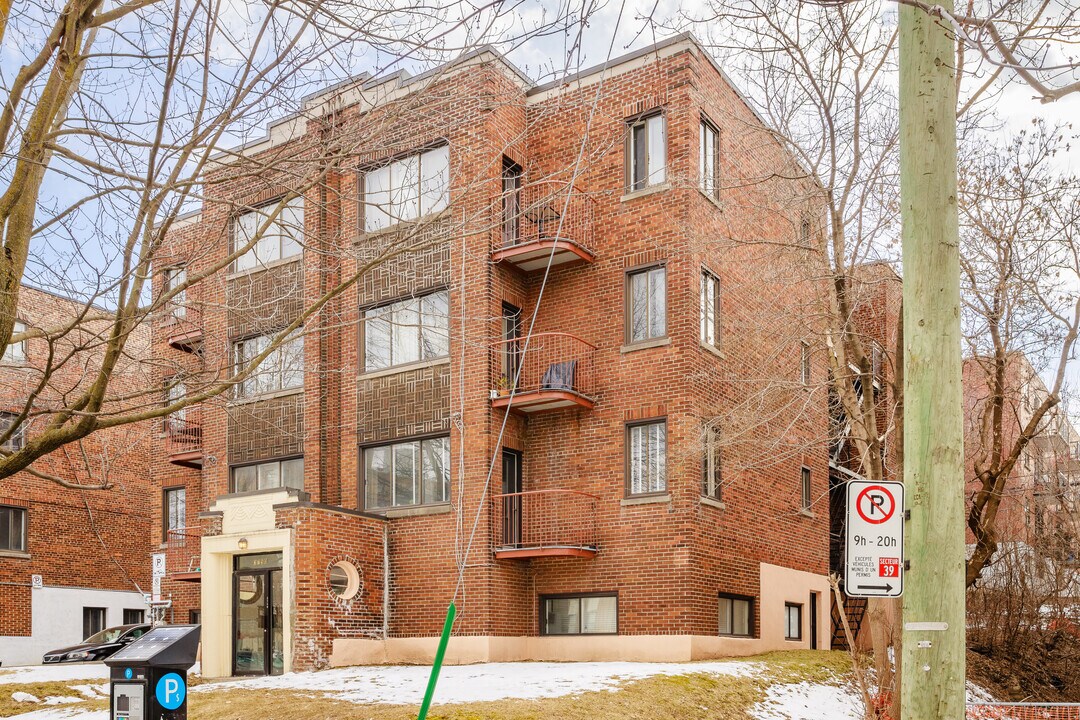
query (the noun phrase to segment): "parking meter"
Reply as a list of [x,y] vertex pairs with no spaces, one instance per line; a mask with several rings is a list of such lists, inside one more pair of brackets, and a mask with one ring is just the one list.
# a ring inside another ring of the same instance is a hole
[[173,625],[154,628],[104,661],[110,669],[110,720],[187,720],[187,671],[195,662],[200,634],[198,625]]

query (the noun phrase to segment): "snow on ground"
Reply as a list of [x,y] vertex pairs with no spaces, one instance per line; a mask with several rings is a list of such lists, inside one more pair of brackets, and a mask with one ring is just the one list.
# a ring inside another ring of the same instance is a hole
[[750,714],[757,720],[859,720],[864,717],[862,710],[862,703],[853,687],[825,685],[801,682],[792,684],[776,685],[769,688],[765,699],[750,709]]
[[60,664],[40,666],[24,666],[0,669],[0,685],[7,684],[37,683],[54,681],[61,682],[77,680],[109,680],[109,669],[103,663],[80,663],[78,664]]
[[55,708],[44,709],[18,715],[8,719],[9,720],[109,720],[109,714],[108,710],[95,711],[91,712],[74,710],[69,708],[59,709],[61,708]]
[[[440,704],[490,701],[509,698],[532,699],[556,697],[590,691],[615,690],[622,682],[660,675],[681,675],[693,673],[739,676],[758,672],[761,664],[745,662],[655,663],[615,662],[539,663],[496,663],[443,667],[435,694]],[[191,688],[192,693],[230,689],[283,689],[332,694],[335,699],[357,703],[420,704],[430,673],[430,666],[364,666],[204,684]]]

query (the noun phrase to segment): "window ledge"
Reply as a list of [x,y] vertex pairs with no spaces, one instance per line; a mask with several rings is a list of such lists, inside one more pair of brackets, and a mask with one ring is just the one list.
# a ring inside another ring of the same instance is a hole
[[660,338],[656,338],[624,345],[620,349],[620,353],[624,354],[636,351],[641,350],[670,345],[672,343],[670,336]]
[[640,190],[636,190],[626,193],[620,198],[620,202],[626,202],[634,200],[638,198],[658,193],[667,191],[671,189],[671,185],[667,183],[661,183],[661,184],[649,186]]
[[703,189],[699,185],[697,189],[700,194],[710,202],[718,209],[722,212],[724,208],[720,201],[715,197],[707,192]]
[[31,554],[27,552],[8,550],[0,550],[0,558],[25,559],[31,559]]
[[303,394],[305,388],[301,387],[270,392],[248,397],[230,399],[227,404],[229,407],[234,406],[250,404],[262,401],[274,399],[287,396]]
[[812,519],[816,519],[816,515],[811,511],[804,508],[799,510],[798,513],[801,516],[806,517]]
[[703,343],[699,341],[699,346],[706,351],[712,354],[721,359],[727,359],[725,354],[718,348],[714,346]]
[[703,496],[699,498],[701,504],[709,506],[716,508],[720,510],[726,510],[727,507],[726,504],[721,501],[716,500],[710,497]]
[[368,231],[361,228],[355,241],[360,242],[364,240],[375,239],[382,236],[411,229],[418,229],[425,225],[432,224],[445,215],[449,215],[450,211],[449,206],[436,211],[430,212],[417,218],[409,220],[399,220],[388,226]]
[[671,494],[665,494],[663,495],[654,495],[623,498],[621,502],[622,507],[646,504],[667,503],[671,501]]
[[442,504],[427,505],[412,507],[403,507],[387,509],[381,513],[388,519],[407,517],[434,515],[450,513],[453,507],[448,503],[440,503]]
[[386,369],[359,373],[358,380],[369,380],[398,374],[416,370],[428,368],[450,363],[450,357],[449,355],[438,358],[394,366]]
[[267,270],[293,263],[297,263],[301,261],[303,257],[303,253],[260,264],[255,267],[228,273],[225,277],[226,281],[230,281],[236,279],[252,275]]

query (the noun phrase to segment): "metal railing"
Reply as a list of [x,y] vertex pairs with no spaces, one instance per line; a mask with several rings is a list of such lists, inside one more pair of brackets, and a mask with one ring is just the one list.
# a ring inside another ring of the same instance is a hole
[[541,332],[531,336],[499,341],[491,345],[490,359],[493,393],[497,396],[517,395],[545,391],[563,391],[572,392],[591,398],[595,390],[593,361],[596,347],[570,334],[553,332]]
[[200,335],[202,327],[202,314],[200,306],[189,301],[179,303],[169,302],[164,309],[163,314],[165,322],[165,332],[171,343],[174,339],[194,335]]
[[[1080,720],[1080,703],[999,702],[967,702],[965,713],[967,720]],[[886,694],[875,698],[875,708],[881,720],[893,720],[888,710],[889,698]]]
[[586,249],[591,247],[596,200],[567,182],[551,180],[532,183],[500,193],[495,204],[495,231],[493,235],[493,250],[499,250],[546,240],[569,240]]
[[196,405],[186,407],[181,413],[164,418],[163,425],[166,454],[170,456],[194,452],[202,448],[202,435],[201,408]]
[[167,531],[166,564],[166,575],[171,576],[176,574],[201,572],[201,528],[179,528]]
[[598,550],[596,512],[597,496],[575,490],[553,489],[495,495],[492,500],[493,542],[496,550],[545,549],[566,548]]

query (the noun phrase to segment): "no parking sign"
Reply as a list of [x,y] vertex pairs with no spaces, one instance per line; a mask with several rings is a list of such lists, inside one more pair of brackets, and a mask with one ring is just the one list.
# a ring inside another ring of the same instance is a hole
[[844,590],[851,597],[900,597],[903,592],[904,558],[903,551],[904,508],[904,487],[902,483],[889,481],[853,481],[847,482],[847,498]]

